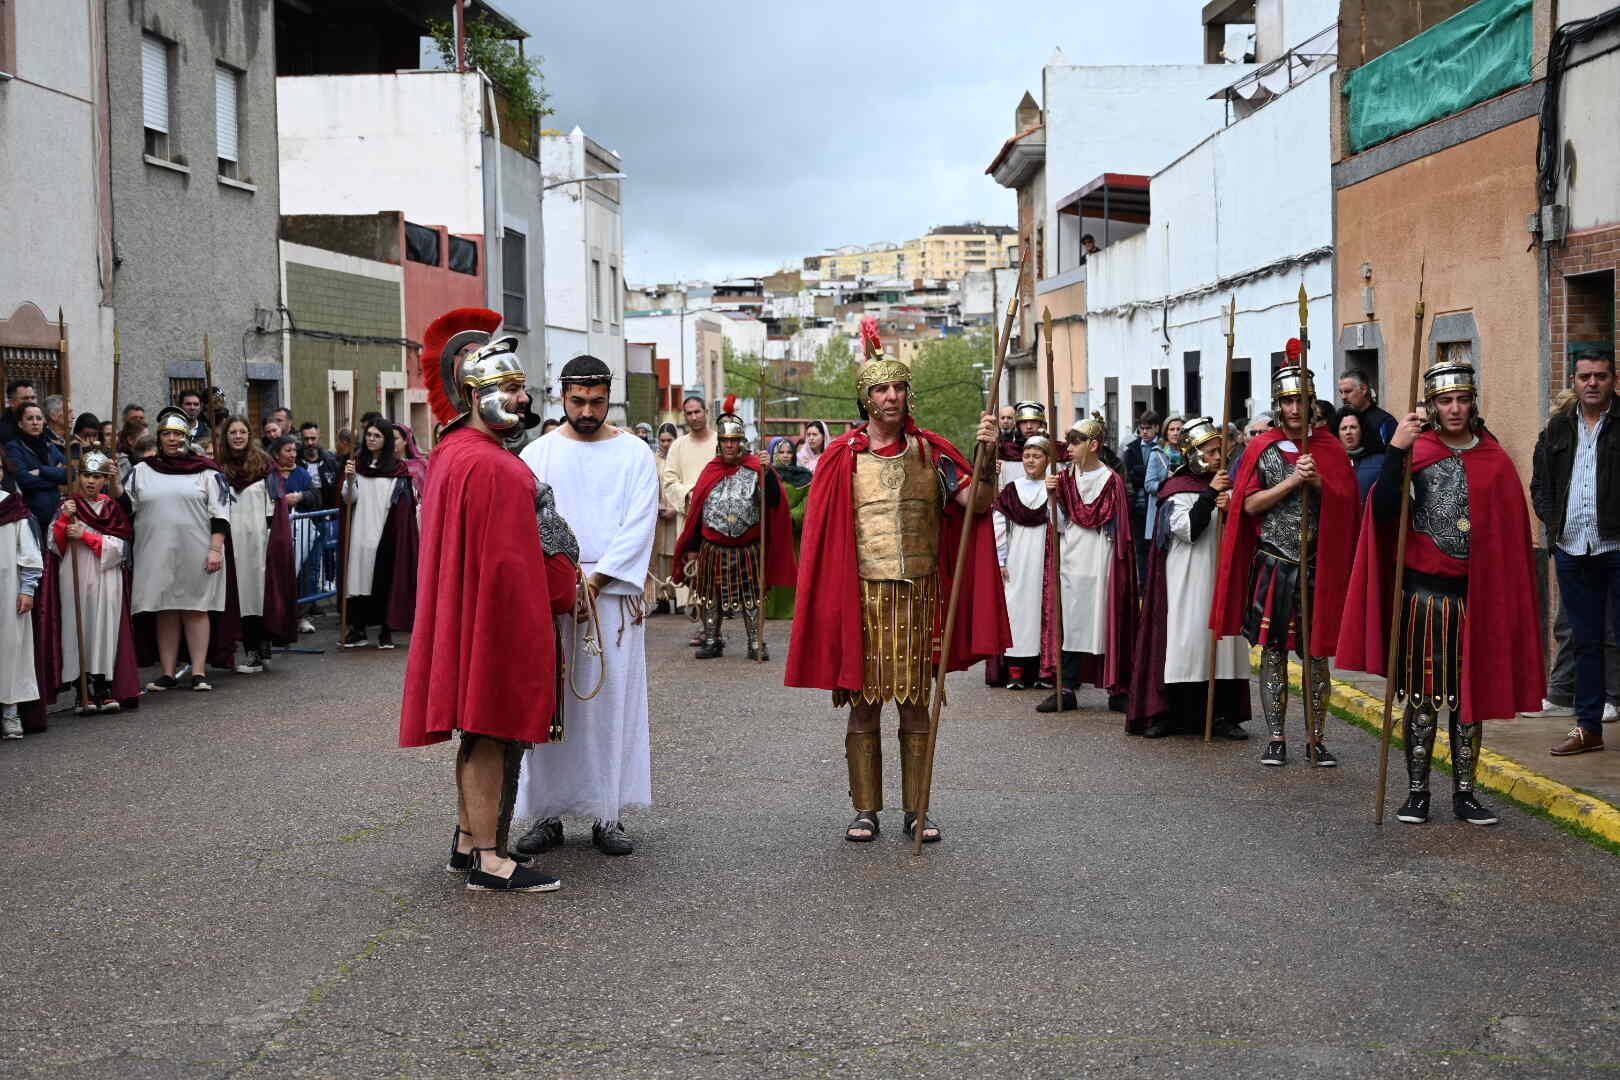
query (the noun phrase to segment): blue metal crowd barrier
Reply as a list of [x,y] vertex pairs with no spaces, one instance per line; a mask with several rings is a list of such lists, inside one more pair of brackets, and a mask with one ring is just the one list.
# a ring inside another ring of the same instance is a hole
[[299,595],[297,601],[300,607],[337,595],[338,550],[340,545],[338,511],[334,509],[292,513],[293,542]]

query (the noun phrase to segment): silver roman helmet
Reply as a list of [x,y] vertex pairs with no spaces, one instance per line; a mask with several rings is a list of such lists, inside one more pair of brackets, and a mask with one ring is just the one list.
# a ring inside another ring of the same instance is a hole
[[116,461],[100,448],[93,448],[88,450],[83,454],[80,464],[80,473],[108,476],[116,475],[117,470]]
[[1201,416],[1186,420],[1182,429],[1186,465],[1195,474],[1204,474],[1213,471],[1204,463],[1203,448],[1212,443],[1218,443],[1222,436],[1219,427],[1211,417]]
[[166,406],[158,414],[154,428],[154,434],[160,434],[166,431],[175,431],[190,439],[193,429],[193,422],[187,413],[178,406]]
[[518,340],[512,335],[500,336],[498,328],[490,332],[473,329],[459,331],[449,338],[441,351],[440,366],[445,391],[458,415],[469,415],[475,408],[490,429],[505,430],[521,423],[523,418],[511,396],[502,386],[513,380],[526,384],[526,375],[517,354]]

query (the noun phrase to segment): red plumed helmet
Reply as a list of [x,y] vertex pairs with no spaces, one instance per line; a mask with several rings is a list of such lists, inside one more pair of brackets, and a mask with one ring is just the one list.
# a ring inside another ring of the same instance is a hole
[[869,359],[876,355],[882,354],[883,348],[878,328],[878,319],[872,315],[862,318],[860,325],[860,334],[865,358]]
[[734,414],[737,400],[735,394],[728,394],[723,401],[721,410],[722,414]]
[[1285,345],[1285,353],[1287,360],[1291,363],[1296,364],[1299,362],[1303,348],[1302,342],[1297,338],[1289,338]]
[[[428,401],[436,422],[445,425],[462,414],[457,404],[461,391],[445,380],[454,378],[446,373],[453,368],[446,363],[445,348],[459,335],[470,332],[482,334],[484,343],[502,324],[502,315],[486,308],[467,307],[452,310],[435,319],[425,330],[419,362],[423,382],[428,391]],[[470,342],[464,340],[456,346],[457,353]]]

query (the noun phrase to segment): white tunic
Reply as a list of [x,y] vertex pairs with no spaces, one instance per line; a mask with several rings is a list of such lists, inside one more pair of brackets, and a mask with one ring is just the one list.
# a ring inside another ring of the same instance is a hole
[[241,616],[262,616],[263,610],[271,502],[265,480],[261,479],[237,493],[231,516],[231,535]]
[[372,594],[376,556],[386,529],[390,509],[396,486],[401,480],[396,477],[369,477],[357,474],[353,479],[359,482],[357,487],[346,482],[343,489],[344,497],[350,504],[349,542],[345,567],[346,590],[349,596],[366,596]]
[[[1195,542],[1191,542],[1191,510],[1198,498],[1197,493],[1185,492],[1171,497],[1168,521],[1173,539],[1166,553],[1165,573],[1167,626],[1164,677],[1165,683],[1204,682],[1209,678],[1210,645],[1209,620],[1214,595],[1219,559],[1215,528],[1212,521]],[[1234,635],[1220,639],[1218,655],[1217,679],[1248,678],[1250,669],[1248,642],[1243,637]]]
[[[34,522],[31,516],[0,527],[0,703],[11,704],[32,701],[39,697],[36,674],[32,614],[17,612],[17,598],[21,590],[22,571],[31,570],[37,575],[44,569],[41,551],[34,530]],[[0,490],[0,502],[15,496]]]
[[[62,649],[62,682],[76,681],[80,673],[77,629],[74,610],[74,575],[76,566],[88,674],[111,678],[115,672],[123,608],[124,563],[128,548],[122,539],[101,533],[101,551],[98,556],[87,544],[69,541],[71,562],[57,545],[53,527],[49,545],[63,560],[58,572]],[[107,499],[105,495],[98,497],[98,503]]]
[[[1043,589],[1048,533],[1046,526],[1028,527],[1012,524],[998,511],[992,512],[1000,564],[1008,570],[1008,577],[1004,584],[1007,607],[1013,640],[1005,655],[1011,657],[1040,656],[1043,607]],[[1045,508],[1047,495],[1043,478],[1031,479],[1021,474],[1013,483],[1020,501],[1028,508]]]
[[206,564],[211,543],[210,518],[230,520],[233,497],[222,475],[214,470],[172,475],[158,472],[143,460],[132,469],[126,490],[134,513],[134,540],[132,594],[132,613],[167,611],[221,611],[225,608],[227,583],[223,572],[207,573]]
[[553,487],[558,512],[569,523],[579,542],[582,573],[609,578],[598,598],[603,656],[580,656],[576,641],[585,631],[566,616],[559,620],[559,632],[574,687],[587,695],[602,676],[601,691],[587,702],[564,690],[565,740],[536,747],[525,755],[516,805],[517,816],[539,818],[573,815],[614,822],[624,808],[651,805],[650,750],[643,591],[652,552],[661,485],[655,456],[644,442],[627,431],[594,443],[570,439],[557,430],[531,443],[520,455],[537,477]]
[[[1100,655],[1106,654],[1109,624],[1109,578],[1112,565],[1114,538],[1107,529],[1087,529],[1071,521],[1065,514],[1061,566],[1062,570],[1063,650]],[[1113,474],[1107,466],[1099,464],[1090,471],[1075,476],[1076,486],[1082,502],[1089,504],[1100,496]]]

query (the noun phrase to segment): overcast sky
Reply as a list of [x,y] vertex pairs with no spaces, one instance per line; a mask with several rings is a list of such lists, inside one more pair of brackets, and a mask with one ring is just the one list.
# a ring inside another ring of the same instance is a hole
[[1143,0],[1128,5],[1048,0],[1005,5],[974,0],[825,0],[708,4],[612,0],[496,0],[533,35],[525,48],[544,56],[547,88],[557,113],[547,124],[567,131],[576,125],[624,158],[625,279],[633,284],[767,272],[833,246],[906,239],[941,224],[972,220],[1011,225],[1016,203],[982,171],[1012,129],[1014,106],[1026,88],[1039,99],[1040,68],[1060,45],[1071,64],[1197,63],[1201,50],[1199,3]]

